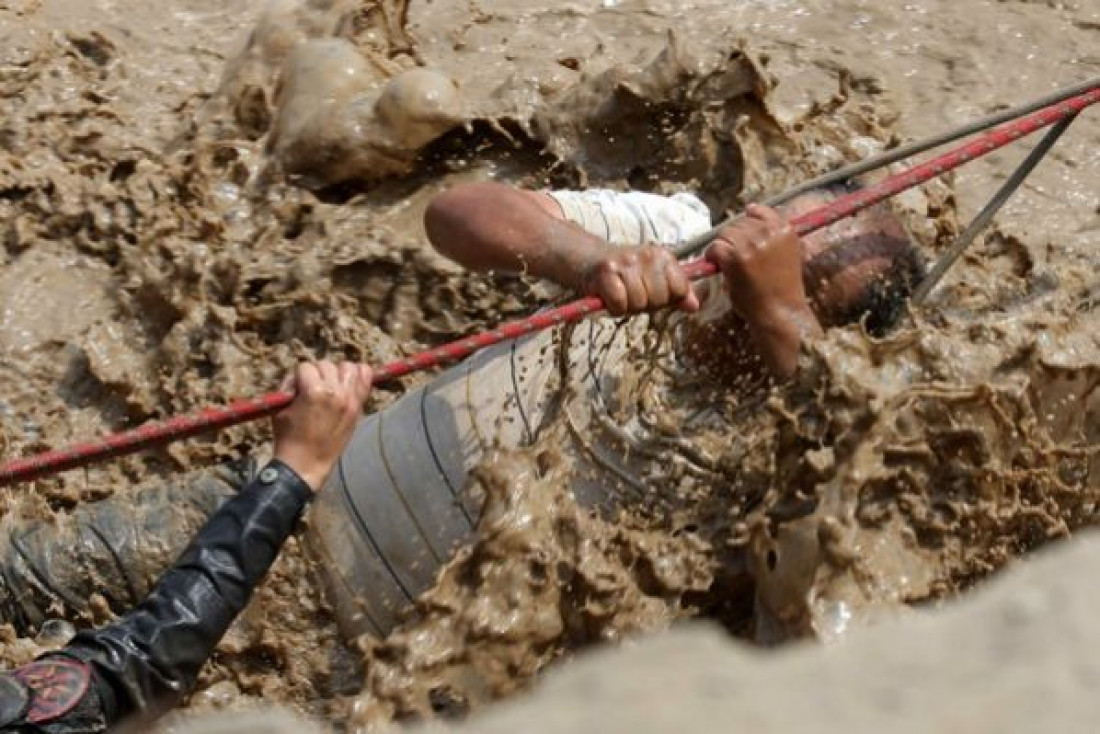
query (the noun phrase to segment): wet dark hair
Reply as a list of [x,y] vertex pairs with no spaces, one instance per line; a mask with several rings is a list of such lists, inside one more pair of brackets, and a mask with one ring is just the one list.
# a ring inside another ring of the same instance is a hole
[[859,296],[836,311],[834,318],[841,324],[854,323],[862,320],[867,331],[875,336],[883,336],[896,324],[904,312],[906,302],[926,273],[925,262],[914,245],[910,244],[904,249],[897,251],[890,265],[868,282]]
[[[889,264],[870,279],[857,297],[832,308],[827,315],[832,324],[848,324],[862,321],[868,332],[876,336],[883,336],[899,320],[904,311],[906,301],[926,274],[926,263],[919,250],[897,220],[895,231],[874,231],[848,240],[816,255],[806,265],[806,272],[808,291],[813,287],[811,282],[829,279],[865,260],[885,259]],[[860,187],[854,183],[829,190],[834,194],[848,193]],[[883,207],[878,212],[888,218],[893,218],[893,214]]]

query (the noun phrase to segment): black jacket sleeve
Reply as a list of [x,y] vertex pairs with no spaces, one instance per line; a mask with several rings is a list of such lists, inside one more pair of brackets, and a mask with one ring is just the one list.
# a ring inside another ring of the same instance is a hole
[[200,670],[237,615],[245,608],[253,590],[271,566],[312,494],[310,487],[287,465],[277,460],[268,464],[240,493],[226,502],[204,525],[175,564],[162,576],[146,599],[112,625],[78,634],[61,654],[84,660],[92,666],[95,684],[109,725],[135,712],[154,712],[171,706],[192,687]]

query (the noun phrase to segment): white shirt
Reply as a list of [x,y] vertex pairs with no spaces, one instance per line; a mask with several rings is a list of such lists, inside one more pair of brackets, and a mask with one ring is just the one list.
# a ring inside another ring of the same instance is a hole
[[581,191],[550,191],[546,193],[560,205],[564,217],[594,235],[616,245],[638,245],[648,243],[672,245],[684,242],[711,229],[711,217],[706,205],[695,195],[684,193],[666,196],[637,192],[619,192],[603,189]]

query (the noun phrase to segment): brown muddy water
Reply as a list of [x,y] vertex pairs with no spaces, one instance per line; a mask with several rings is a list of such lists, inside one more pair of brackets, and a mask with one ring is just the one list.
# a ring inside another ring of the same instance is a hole
[[[715,212],[777,191],[833,166],[1100,73],[1100,8],[1091,2],[786,0],[409,2],[202,0],[0,0],[0,232],[0,444],[5,458],[269,388],[304,354],[383,361],[534,309],[540,291],[520,278],[468,276],[427,247],[419,217],[432,194],[458,181],[498,179],[526,186],[599,186],[699,193]],[[1087,112],[926,307],[885,340],[840,328],[809,348],[797,380],[757,402],[738,400],[704,377],[650,369],[664,332],[622,365],[624,401],[643,419],[654,458],[632,482],[621,514],[582,509],[569,495],[572,467],[563,433],[486,463],[473,480],[487,502],[476,543],[457,554],[400,628],[383,639],[341,640],[305,536],[295,539],[204,672],[192,709],[281,702],[343,729],[442,715],[458,716],[530,686],[541,670],[581,649],[658,631],[681,619],[704,616],[762,644],[811,635],[831,640],[879,615],[930,606],[967,590],[1014,559],[1096,520],[1100,289],[1100,112]],[[2,501],[5,528],[49,518],[261,448],[266,428],[254,426],[6,491]],[[1009,148],[894,203],[930,256],[947,244],[1023,153]],[[8,664],[27,660],[51,642],[7,627],[0,652]],[[100,594],[74,623],[100,622],[121,610]],[[391,401],[423,376],[377,391],[374,408]]]

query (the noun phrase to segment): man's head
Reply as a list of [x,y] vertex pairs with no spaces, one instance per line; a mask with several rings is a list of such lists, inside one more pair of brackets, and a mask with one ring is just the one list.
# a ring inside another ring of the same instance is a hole
[[[872,334],[881,335],[893,325],[903,312],[904,304],[924,275],[925,267],[922,256],[898,219],[886,206],[880,204],[803,238],[804,251],[803,277],[807,295],[823,325],[840,325],[862,321]],[[803,195],[780,209],[786,217],[793,219],[857,188],[837,186]]]

